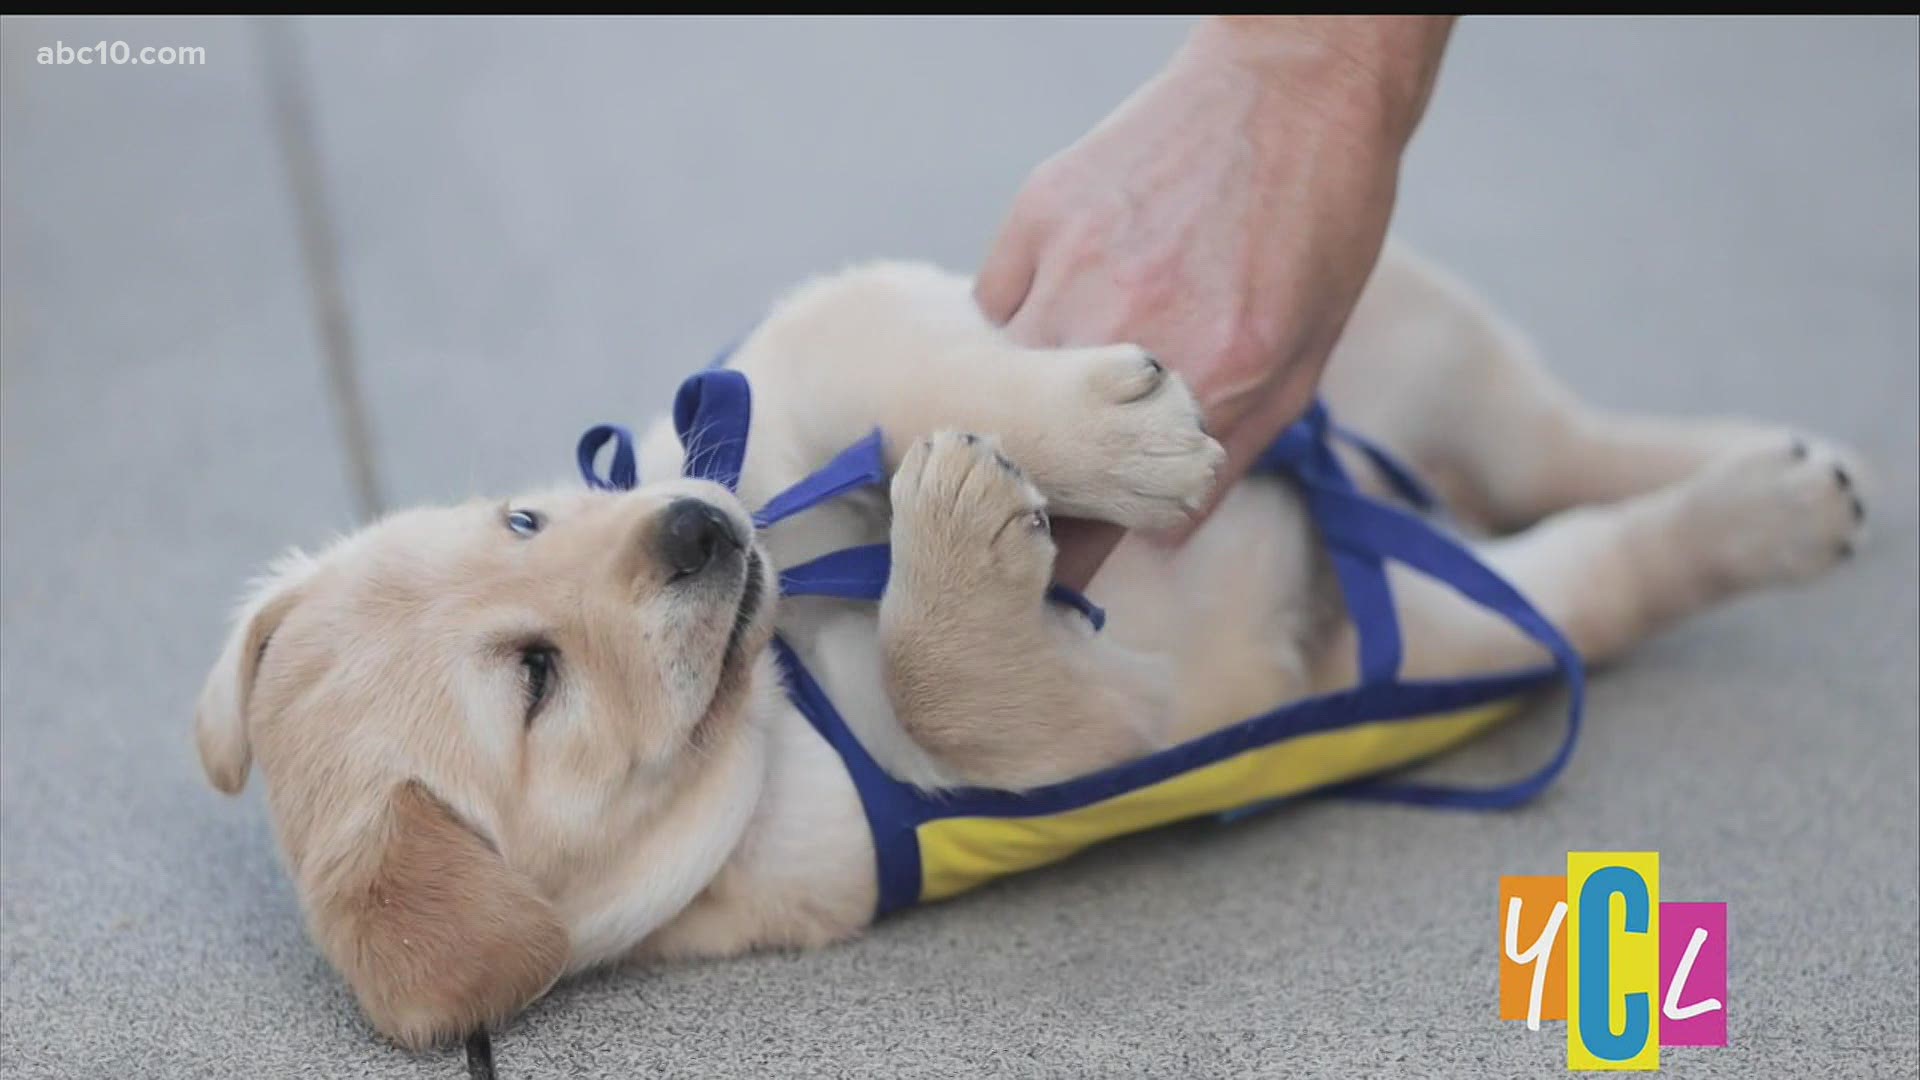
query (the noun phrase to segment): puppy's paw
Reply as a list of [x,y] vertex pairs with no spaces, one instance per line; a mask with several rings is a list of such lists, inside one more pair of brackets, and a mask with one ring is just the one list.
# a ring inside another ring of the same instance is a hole
[[1047,470],[1057,513],[1109,521],[1132,528],[1175,527],[1205,504],[1226,453],[1203,429],[1200,408],[1182,379],[1137,345],[1071,350],[1062,359],[1079,366],[1078,377],[1058,421],[1060,456],[1077,455],[1065,468]]
[[1770,445],[1738,453],[1704,471],[1684,489],[1685,528],[1698,531],[1682,540],[1700,545],[1724,584],[1737,589],[1806,580],[1853,554],[1866,516],[1865,473],[1856,455],[1815,439],[1785,436]]
[[891,548],[894,567],[889,589],[903,588],[927,600],[937,595],[964,598],[982,589],[1012,590],[1029,599],[1045,587],[1050,577],[1054,552],[1045,500],[1025,472],[1000,449],[997,440],[976,434],[941,431],[918,441],[908,450],[892,480]]

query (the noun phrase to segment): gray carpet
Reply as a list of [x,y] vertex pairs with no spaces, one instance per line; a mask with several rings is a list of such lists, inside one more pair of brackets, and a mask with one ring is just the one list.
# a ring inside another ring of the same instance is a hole
[[[1595,683],[1590,736],[1562,782],[1535,808],[1494,817],[1320,803],[1239,826],[1176,828],[897,919],[848,948],[592,978],[565,987],[497,1038],[503,1076],[1551,1076],[1564,1070],[1564,1036],[1495,1021],[1496,878],[1562,870],[1568,848],[1659,849],[1667,896],[1732,904],[1731,1048],[1668,1051],[1672,1076],[1914,1076],[1920,1031],[1916,773],[1917,513],[1916,22],[1483,21],[1464,25],[1406,173],[1399,229],[1485,286],[1584,393],[1613,404],[1778,416],[1855,442],[1880,468],[1870,541],[1851,566],[1810,589],[1751,598],[1672,633]],[[188,737],[191,704],[240,581],[279,548],[350,526],[356,516],[267,76],[288,64],[244,22],[8,21],[0,31],[4,665],[0,665],[0,1073],[12,1076],[460,1076],[456,1054],[408,1056],[376,1040],[306,941],[255,791],[229,802],[203,786]],[[681,374],[753,319],[774,290],[810,272],[878,252],[973,264],[1024,170],[1080,131],[1157,65],[1183,33],[1179,21],[372,23],[337,19],[293,28],[370,416],[372,457],[390,502],[452,496],[566,474],[573,436],[588,422],[655,409]],[[31,53],[53,41],[205,46],[204,68],[39,67]],[[1444,766],[1449,774],[1491,778],[1522,768],[1554,735],[1550,709]]]

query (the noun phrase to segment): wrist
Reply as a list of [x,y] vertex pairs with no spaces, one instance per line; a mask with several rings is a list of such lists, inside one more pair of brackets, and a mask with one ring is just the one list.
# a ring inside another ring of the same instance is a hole
[[1287,109],[1311,108],[1362,131],[1373,133],[1397,149],[1405,146],[1425,109],[1453,21],[1449,16],[1310,17],[1306,16],[1223,16],[1204,19],[1195,29],[1175,63],[1241,76],[1259,87],[1261,97]]

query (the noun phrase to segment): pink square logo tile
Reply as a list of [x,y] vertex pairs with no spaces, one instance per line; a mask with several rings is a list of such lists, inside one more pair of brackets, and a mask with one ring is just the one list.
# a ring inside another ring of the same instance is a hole
[[1723,902],[1664,902],[1660,903],[1660,984],[1664,993],[1659,1041],[1661,1046],[1725,1047],[1728,1043],[1727,1021],[1728,971],[1727,904]]

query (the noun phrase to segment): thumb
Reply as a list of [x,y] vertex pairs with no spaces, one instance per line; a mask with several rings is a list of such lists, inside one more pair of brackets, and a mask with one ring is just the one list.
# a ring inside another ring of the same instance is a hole
[[1031,216],[1022,214],[1016,209],[1003,224],[975,280],[974,297],[983,314],[996,325],[1004,325],[1011,320],[1026,298],[1033,281],[1042,232]]

